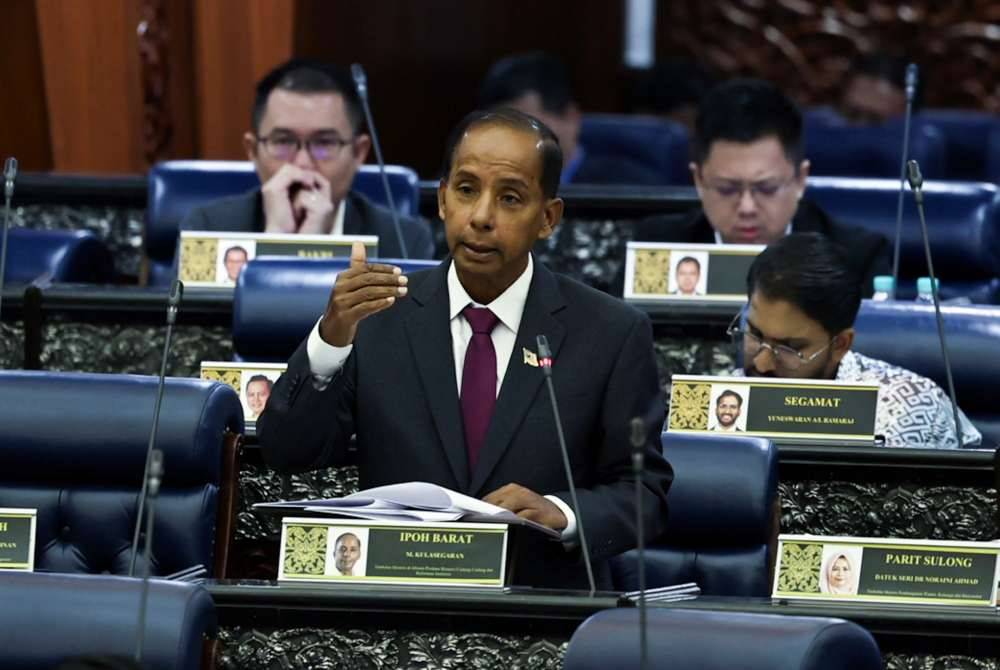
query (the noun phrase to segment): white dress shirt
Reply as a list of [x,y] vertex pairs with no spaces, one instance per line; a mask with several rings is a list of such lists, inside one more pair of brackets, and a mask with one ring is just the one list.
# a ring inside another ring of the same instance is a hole
[[[533,274],[533,260],[530,254],[526,269],[503,293],[487,305],[476,303],[468,294],[458,277],[453,262],[449,268],[447,278],[449,297],[449,317],[455,367],[457,389],[460,395],[464,361],[469,342],[473,334],[471,326],[461,312],[469,305],[489,308],[499,320],[491,334],[497,361],[497,377],[496,392],[498,396],[514,347]],[[325,386],[343,365],[354,346],[336,347],[324,342],[319,333],[319,320],[307,340],[307,351],[311,372],[321,386]],[[546,497],[562,511],[567,520],[567,527],[563,529],[561,539],[569,547],[576,541],[577,527],[575,513],[565,502],[556,496],[548,495]]]

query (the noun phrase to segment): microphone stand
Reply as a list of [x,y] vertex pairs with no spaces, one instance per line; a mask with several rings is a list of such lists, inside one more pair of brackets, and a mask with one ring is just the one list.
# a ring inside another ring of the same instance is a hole
[[898,196],[895,235],[893,257],[893,288],[889,298],[895,300],[897,293],[900,257],[901,235],[905,185],[907,177],[907,166],[909,146],[910,125],[918,75],[918,67],[914,62],[907,65],[905,83],[906,105],[904,119],[904,127],[900,174],[900,188]]
[[162,451],[155,449],[150,453],[146,490],[148,503],[147,510],[147,531],[145,540],[143,576],[140,593],[140,604],[138,618],[135,660],[141,666],[142,660],[150,578],[153,540],[155,502],[158,496],[163,476],[163,456]]
[[[160,412],[165,385],[166,368],[170,349],[172,332],[183,292],[183,283],[175,279],[172,285],[168,300],[167,321],[167,326],[156,397],[155,399],[153,420],[146,455],[142,488],[139,495],[137,516],[131,548],[131,555],[128,576],[135,576],[135,566],[141,528],[143,520],[143,511],[149,490],[148,485],[151,461],[155,446]],[[147,536],[153,531],[150,526],[147,530]]]
[[2,242],[0,242],[0,318],[2,318],[2,304],[6,262],[10,212],[12,199],[18,167],[18,163],[15,157],[10,157],[6,160],[4,172],[4,193],[5,197],[4,218],[2,236]]
[[632,457],[633,473],[635,477],[635,497],[637,530],[639,606],[640,670],[646,670],[648,665],[647,619],[646,586],[645,545],[643,517],[642,481],[644,470],[645,427],[643,420],[639,417],[634,417],[630,423],[630,441],[633,448]]
[[938,333],[946,375],[947,384],[952,404],[953,416],[957,442],[957,448],[962,448],[963,444],[962,430],[949,355],[947,346],[943,321],[940,311],[940,302],[936,276],[934,272],[929,241],[929,235],[924,213],[922,188],[923,180],[917,160],[910,160],[907,164],[909,182],[914,195],[921,227],[924,248],[931,285],[932,296]]
[[386,195],[398,243],[404,260],[409,258],[393,196],[389,185],[379,141],[369,104],[367,89],[367,79],[363,68],[359,63],[351,64],[351,70],[359,96],[361,100],[368,127],[371,133],[376,156],[378,163],[382,182]]
[[579,505],[574,481],[565,440],[555,392],[551,377],[553,360],[552,353],[546,337],[539,334],[536,339],[539,363],[544,375],[548,390],[556,425],[558,440],[560,448],[572,505],[575,513],[582,551],[590,589],[590,596],[594,597],[596,590],[596,586],[590,554],[584,527],[582,511]]

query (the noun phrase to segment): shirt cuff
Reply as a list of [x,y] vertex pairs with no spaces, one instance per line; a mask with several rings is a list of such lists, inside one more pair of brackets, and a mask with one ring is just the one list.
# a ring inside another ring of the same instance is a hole
[[319,332],[320,318],[312,330],[307,341],[307,353],[311,372],[318,382],[328,383],[342,367],[353,349],[353,343],[343,347],[330,345],[323,340]]
[[568,550],[575,548],[578,543],[578,535],[576,515],[569,505],[555,495],[547,495],[543,496],[557,506],[563,513],[567,520],[567,526],[562,530],[560,540]]

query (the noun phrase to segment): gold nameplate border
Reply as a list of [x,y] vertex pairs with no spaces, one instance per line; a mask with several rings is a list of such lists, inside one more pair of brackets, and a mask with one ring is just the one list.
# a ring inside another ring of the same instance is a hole
[[[721,302],[742,304],[746,302],[746,273],[754,258],[764,249],[765,245],[675,243],[629,242],[626,249],[624,291],[623,296],[626,301],[644,302]],[[682,287],[682,274],[686,274],[689,281],[696,276],[693,292],[685,292]],[[695,263],[684,263],[684,270],[678,266],[692,258]]]

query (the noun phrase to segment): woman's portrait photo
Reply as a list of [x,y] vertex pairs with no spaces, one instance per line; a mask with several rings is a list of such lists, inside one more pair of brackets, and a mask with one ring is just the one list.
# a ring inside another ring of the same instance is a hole
[[858,583],[860,575],[862,548],[842,545],[824,545],[822,565],[820,577],[820,592],[835,595],[856,595],[858,591]]

